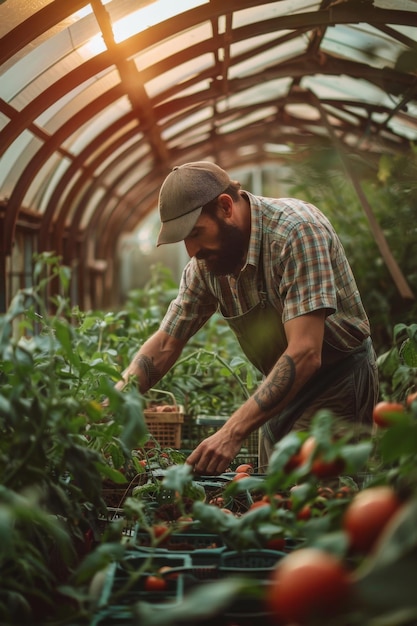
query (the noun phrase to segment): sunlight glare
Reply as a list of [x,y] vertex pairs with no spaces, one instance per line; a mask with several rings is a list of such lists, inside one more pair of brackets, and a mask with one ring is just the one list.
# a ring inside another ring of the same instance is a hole
[[[154,2],[131,13],[113,24],[112,26],[115,42],[119,43],[130,37],[143,31],[150,27],[195,7],[207,4],[209,0],[183,0],[179,3],[172,0],[155,0]],[[93,37],[85,44],[78,49],[79,53],[85,58],[90,58],[105,51],[106,47],[101,33]],[[91,12],[91,6],[89,4],[77,13],[79,17],[83,11],[83,18]],[[102,0],[104,5],[111,0]]]
[[179,3],[172,0],[157,0],[151,4],[134,12],[117,22],[113,26],[113,30],[116,43],[119,43],[129,37],[145,30],[148,28],[174,16],[201,5],[207,3],[208,0],[183,0]]

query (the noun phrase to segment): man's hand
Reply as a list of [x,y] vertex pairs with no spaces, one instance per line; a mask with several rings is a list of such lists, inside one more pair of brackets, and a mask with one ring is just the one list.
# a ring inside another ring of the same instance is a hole
[[201,475],[218,475],[225,471],[238,453],[242,445],[242,441],[239,442],[231,440],[230,435],[226,430],[220,429],[219,431],[202,441],[186,460],[186,463],[192,466],[194,473]]

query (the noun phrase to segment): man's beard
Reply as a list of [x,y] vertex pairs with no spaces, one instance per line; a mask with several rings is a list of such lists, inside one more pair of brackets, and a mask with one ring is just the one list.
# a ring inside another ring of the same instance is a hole
[[227,224],[220,220],[215,218],[219,228],[219,247],[215,251],[205,250],[196,255],[198,259],[204,259],[208,270],[214,274],[220,276],[231,274],[241,267],[246,253],[246,239],[239,229],[235,226]]

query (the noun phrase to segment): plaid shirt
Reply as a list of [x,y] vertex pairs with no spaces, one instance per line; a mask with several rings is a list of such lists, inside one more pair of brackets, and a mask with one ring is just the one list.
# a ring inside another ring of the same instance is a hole
[[161,324],[161,329],[180,340],[189,340],[217,309],[225,318],[243,315],[259,302],[259,289],[265,289],[268,299],[278,311],[283,323],[296,317],[320,309],[326,309],[325,335],[324,339],[326,348],[345,352],[358,347],[369,334],[369,323],[350,267],[342,245],[330,222],[315,206],[297,199],[274,199],[259,197],[244,191],[249,201],[251,209],[251,234],[246,262],[237,279],[232,276],[216,276],[207,271],[204,261],[192,258],[184,269],[177,297],[170,305]]

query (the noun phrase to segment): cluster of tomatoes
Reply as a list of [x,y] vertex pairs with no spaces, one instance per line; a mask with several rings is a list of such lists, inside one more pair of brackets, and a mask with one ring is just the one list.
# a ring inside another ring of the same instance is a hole
[[[269,610],[279,624],[308,624],[313,617],[325,618],[334,614],[347,606],[351,597],[355,578],[355,572],[351,572],[343,559],[322,549],[306,547],[297,549],[279,561],[273,573],[266,600]],[[347,534],[351,555],[365,555],[372,551],[383,531],[394,517],[400,514],[403,504],[393,489],[388,486],[377,486],[364,489],[355,495],[345,510],[341,523],[343,531]]]
[[[305,547],[294,551],[279,561],[273,573],[266,600],[271,613],[279,624],[310,624],[312,619],[333,616],[348,606],[354,595],[354,589],[357,572],[349,567],[346,560],[322,549],[310,547]],[[373,553],[382,535],[391,524],[395,525],[406,505],[392,486],[383,485],[364,488],[352,497],[341,518],[341,530],[347,535],[349,550],[347,555],[365,557]],[[417,401],[417,392],[408,396],[405,403],[383,401],[376,404],[373,413],[374,424],[380,428],[387,428],[398,423]],[[329,476],[343,468],[342,463],[335,458],[331,467],[322,464],[320,457],[312,465],[312,473],[319,477]],[[311,437],[306,440],[298,454],[291,461],[291,469],[305,462],[314,451],[315,441]]]

